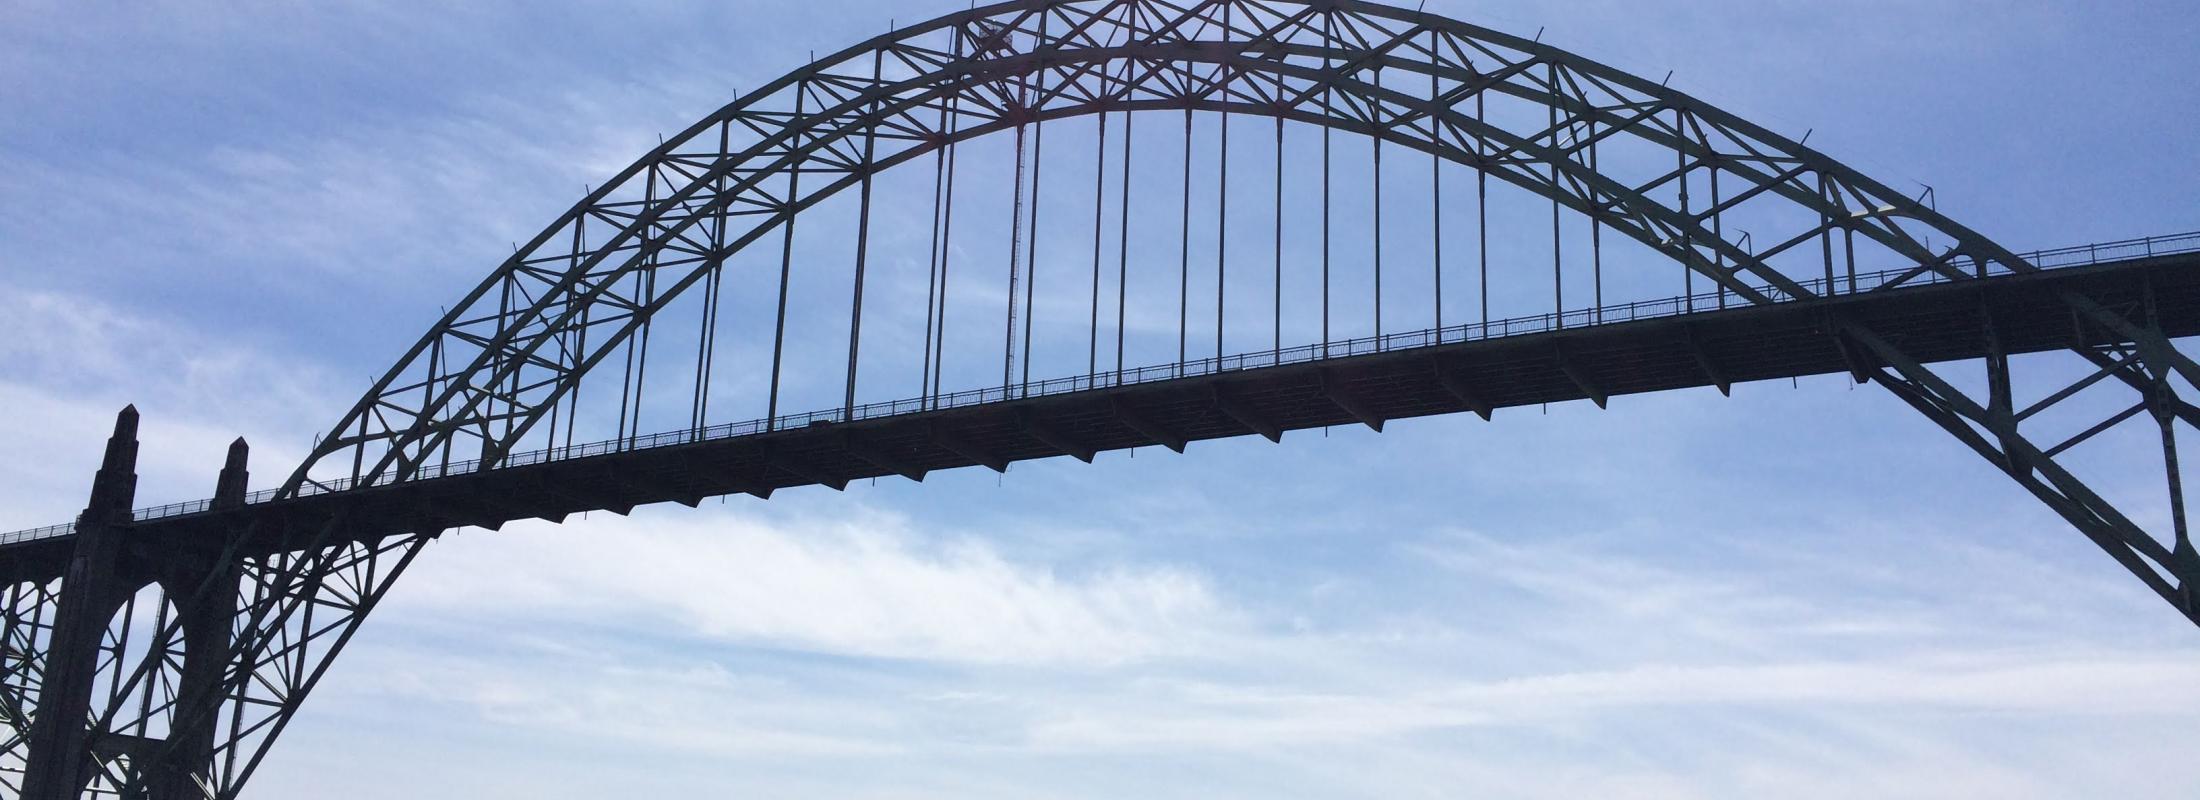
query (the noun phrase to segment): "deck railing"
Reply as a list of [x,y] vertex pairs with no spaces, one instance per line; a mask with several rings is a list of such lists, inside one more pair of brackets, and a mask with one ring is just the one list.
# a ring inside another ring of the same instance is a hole
[[[1347,357],[1685,315],[1747,305],[1730,290],[1711,292],[1349,339],[1070,377],[832,409],[514,453],[497,462],[497,466],[519,466],[747,436],[824,424],[865,420]],[[2066,269],[2159,256],[2200,252],[2200,231],[2037,251],[2022,256],[2040,269]],[[1904,268],[1797,282],[1812,296],[1844,295],[1954,281],[1943,271]],[[144,521],[209,511],[212,501],[203,499],[133,510],[133,519]],[[471,460],[424,465],[409,480],[426,480],[478,472],[484,462]],[[0,546],[74,534],[73,522],[0,534]],[[354,487],[351,479],[303,484],[300,496],[346,491]],[[1965,258],[1950,260],[1946,271],[1976,277],[1977,263]],[[1794,299],[1789,292],[1765,285],[1755,290],[1779,303]],[[276,489],[248,493],[246,503],[266,502],[277,494]],[[2007,268],[1993,264],[1986,275],[2009,274]]]

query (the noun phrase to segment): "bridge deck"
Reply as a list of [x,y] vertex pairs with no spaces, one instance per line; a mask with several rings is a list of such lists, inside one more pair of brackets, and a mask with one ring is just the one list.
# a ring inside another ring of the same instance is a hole
[[[1156,445],[1406,418],[1849,371],[1852,358],[1828,331],[1832,315],[1848,315],[1927,363],[1983,357],[1984,321],[1989,310],[2010,353],[2027,353],[2087,344],[2062,297],[2076,291],[2112,308],[2138,303],[2151,290],[2165,332],[2176,338],[2200,332],[2200,253],[2179,253],[1975,280],[1519,334],[1420,345],[1082,390],[841,422],[817,422],[773,431],[566,458],[251,505],[230,511],[189,513],[139,521],[133,535],[219,546],[229,533],[253,522],[282,535],[256,535],[256,551],[298,548],[341,512],[341,536],[363,540],[464,525],[496,527],[510,521],[669,502],[695,503],[707,497],[923,472]],[[62,573],[74,537],[50,535],[0,545],[0,580],[43,579]]]

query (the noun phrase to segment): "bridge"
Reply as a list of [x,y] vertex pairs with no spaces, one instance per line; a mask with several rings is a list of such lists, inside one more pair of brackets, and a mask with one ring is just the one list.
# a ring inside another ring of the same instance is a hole
[[[2187,531],[2176,432],[2200,423],[2200,369],[2176,342],[2200,332],[2200,232],[2019,253],[1801,143],[1677,91],[1540,42],[1420,12],[1355,1],[1032,0],[987,6],[905,28],[827,56],[744,95],[646,154],[523,244],[409,348],[273,489],[248,493],[248,446],[238,440],[206,500],[135,510],[136,410],[121,413],[83,515],[71,523],[0,536],[6,614],[0,626],[0,797],[237,797],[330,664],[409,564],[444,530],[784,490],[1051,458],[1254,435],[1281,442],[1290,431],[1545,404],[1829,374],[1883,386],[2048,506],[2178,612],[2200,625],[2200,564]],[[2127,425],[2158,433],[2159,452],[2101,451],[2160,468],[2159,502],[2124,506],[2070,454]],[[798,245],[798,225],[840,248],[834,259]]]

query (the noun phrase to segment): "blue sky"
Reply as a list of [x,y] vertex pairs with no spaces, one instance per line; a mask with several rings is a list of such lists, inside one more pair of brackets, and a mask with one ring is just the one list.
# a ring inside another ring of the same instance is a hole
[[[959,797],[1944,796],[2067,797],[2176,792],[2200,698],[2200,638],[2096,549],[1892,396],[1831,377],[1652,396],[1393,424],[1383,435],[1355,428],[1124,454],[825,490],[452,535],[432,546],[331,674],[256,781],[256,794],[332,797],[616,796]],[[76,512],[114,409],[133,401],[145,412],[141,502],[203,497],[230,437],[251,438],[260,485],[275,480],[393,356],[512,247],[667,134],[808,58],[956,6],[823,0],[799,4],[566,5],[70,3],[18,0],[0,11],[0,529],[56,523]],[[2200,11],[2185,2],[1576,3],[1431,1],[1429,10],[1544,40],[1672,85],[1812,144],[1897,187],[1932,184],[1941,210],[2018,250],[2198,229]],[[2112,439],[2093,455],[2118,493],[2152,489],[2144,436]]]

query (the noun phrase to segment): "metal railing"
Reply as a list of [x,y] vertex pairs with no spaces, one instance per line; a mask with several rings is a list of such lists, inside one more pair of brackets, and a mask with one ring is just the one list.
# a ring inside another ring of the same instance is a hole
[[[1736,293],[1723,289],[1711,292],[1342,340],[1005,386],[966,390],[947,394],[869,403],[846,409],[832,409],[514,453],[496,462],[497,467],[519,466],[748,436],[825,424],[843,423],[1340,358],[1677,316],[1747,306]],[[2141,258],[2200,252],[2200,231],[2037,251],[2022,256],[2040,269],[2066,269]],[[1955,279],[1940,271],[1905,268],[1798,281],[1811,296],[1845,295],[1950,282]],[[484,462],[480,459],[423,465],[408,480],[429,480],[481,471]],[[212,501],[203,499],[135,510],[132,518],[142,521],[206,512]],[[73,534],[74,523],[0,534],[0,546]],[[326,482],[310,481],[300,487],[299,497],[352,490],[357,482],[347,479]],[[1977,263],[1965,258],[1952,260],[1946,269],[1968,277],[1978,277]],[[1755,290],[1777,303],[1796,299],[1778,287],[1760,286]],[[278,490],[263,490],[247,494],[247,504],[272,500]],[[2004,266],[1994,265],[1986,275],[2011,274]]]

